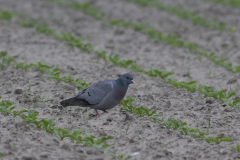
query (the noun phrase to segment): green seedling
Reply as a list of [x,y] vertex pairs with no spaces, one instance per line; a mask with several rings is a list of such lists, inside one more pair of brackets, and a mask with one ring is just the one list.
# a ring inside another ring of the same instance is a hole
[[36,27],[36,31],[37,31],[44,34],[49,35],[54,35],[55,33],[55,31],[49,28],[48,27],[46,24],[44,25],[37,25]]
[[17,67],[15,68],[27,70],[28,69],[32,67],[31,63],[30,65],[24,63],[24,62],[21,62],[13,64]]
[[55,35],[55,38],[58,39],[63,40],[69,42],[69,45],[74,46],[76,46],[74,45],[80,43],[80,42],[85,40],[85,38],[80,38],[72,36],[72,33],[70,32],[67,33],[62,33],[62,35],[58,36],[60,35]]
[[48,99],[48,100],[43,101],[45,102],[49,102],[54,100],[52,99]]
[[0,96],[0,100],[2,97],[3,96]]
[[7,20],[11,20],[14,16],[14,14],[10,12],[6,11],[4,11],[0,10],[0,19]]
[[239,9],[240,5],[240,1],[236,0],[205,0],[208,1],[221,4],[226,5],[233,6],[234,7],[238,7]]
[[240,146],[238,145],[231,145],[230,147],[238,151],[239,153],[240,151]]
[[145,32],[145,31],[147,28],[148,27],[147,24],[137,24],[129,22],[126,22],[122,20],[106,20],[107,23],[111,25],[116,26],[128,28],[132,28],[137,31],[144,32]]
[[40,124],[42,128],[44,128],[45,131],[51,134],[53,134],[55,130],[56,120],[52,119],[47,120],[49,119],[42,119],[39,121],[39,125]]
[[50,71],[48,72],[49,74],[48,78],[57,80],[58,82],[62,81],[67,83],[71,83],[71,82],[75,81],[73,77],[69,75],[61,76],[60,73],[60,69],[56,68],[54,69],[52,70],[54,71]]
[[189,134],[196,138],[200,138],[204,140],[205,140],[205,135],[207,135],[207,133],[205,132],[201,132],[197,129],[192,128],[192,129],[189,130]]
[[22,25],[24,27],[35,27],[37,31],[44,34],[48,36],[52,36],[56,39],[61,40],[68,42],[68,45],[76,47],[88,53],[91,53],[89,52],[93,51],[93,45],[89,43],[88,43],[85,44],[80,42],[86,40],[83,38],[74,37],[71,32],[63,33],[60,35],[55,34],[55,32],[54,30],[49,28],[47,24],[43,25],[39,24],[35,21],[26,21],[28,22],[23,22]]
[[23,113],[28,112],[28,110],[22,110],[20,111],[13,111],[13,113],[12,113],[14,117],[15,117]]
[[24,27],[28,28],[32,28],[36,26],[37,24],[37,22],[33,20],[31,21],[25,21],[21,22],[21,25]]
[[204,140],[208,143],[216,142],[214,143],[218,144],[222,142],[232,142],[233,140],[231,138],[222,136],[218,136],[214,138],[211,138],[213,137],[207,138]]
[[149,73],[135,64],[132,64],[130,67],[133,71],[145,74],[147,74]]
[[7,52],[1,51],[0,54],[0,58],[7,56]]
[[132,96],[127,96],[125,100],[124,98],[120,103],[121,104],[124,106],[128,106],[132,105],[132,102],[136,99]]
[[113,130],[113,132],[119,135],[119,133],[115,130]]
[[237,100],[231,101],[227,99],[226,98],[224,102],[230,106],[231,107],[236,107],[240,108],[240,102],[239,104],[240,100]]
[[76,140],[77,143],[80,143],[82,140],[81,136],[78,136],[81,134],[85,132],[85,130],[80,129],[78,130],[74,130],[70,136],[69,134],[69,138],[72,140]]
[[177,120],[170,118],[169,119],[165,121],[166,120],[160,120],[161,124],[162,122],[166,128],[169,129],[177,130],[181,128],[185,125],[187,125],[187,123],[186,122],[182,122],[182,123],[178,120]]
[[1,101],[0,103],[0,107],[1,106],[9,107],[16,103],[12,102],[13,101]]
[[122,66],[122,67],[126,68],[135,63],[134,61],[130,60],[120,60],[120,56],[118,54],[116,55],[110,54],[109,57],[109,61],[118,66]]
[[48,72],[49,69],[53,68],[53,66],[49,66],[41,62],[37,62],[39,63],[35,63],[29,64],[32,66],[37,70],[41,72],[41,73]]
[[232,97],[237,94],[237,90],[232,90],[231,87],[227,94],[224,98],[226,97],[227,99]]
[[11,57],[10,57],[2,56],[4,57],[0,57],[2,58],[1,69],[2,70],[6,68],[6,66],[8,66],[12,64],[14,61],[15,63],[15,58]]
[[79,85],[75,85],[76,88],[80,89],[84,89],[88,87],[90,85],[88,84],[83,80],[79,78],[75,80]]
[[11,106],[15,103],[14,102],[8,101],[1,101],[0,104],[0,112],[6,113],[6,114],[14,116],[13,115],[11,112],[12,110],[16,108],[16,106]]
[[95,18],[96,19],[100,20],[104,18],[105,15],[103,13],[99,12],[94,8],[92,7],[90,3],[86,3],[82,4],[78,3],[68,3],[67,5],[71,8],[72,8],[83,11],[88,14]]
[[27,112],[29,111],[26,110],[16,111],[12,111],[17,107],[15,106],[11,106],[16,103],[12,102],[13,101],[1,101],[0,104],[0,112],[7,113],[5,114],[11,115],[15,117],[22,113]]
[[62,35],[59,35],[61,36],[55,34],[55,38],[58,39],[68,42],[68,45],[79,48],[80,49],[88,53],[92,52],[94,48],[92,44],[88,43],[80,43],[86,39],[84,38],[80,38],[72,36],[72,33],[70,32],[67,33],[62,33]]
[[62,140],[67,137],[68,137],[69,133],[69,130],[61,128],[58,128],[54,130],[55,134]]
[[62,140],[65,138],[69,138],[74,141],[78,144],[80,143],[83,144],[88,147],[94,147],[98,149],[102,149],[111,146],[108,144],[104,143],[105,141],[109,139],[113,139],[113,137],[111,136],[104,137],[97,139],[92,135],[82,136],[79,135],[83,133],[86,131],[79,129],[81,130],[76,130],[74,131],[70,134],[69,130],[61,128],[58,128],[54,130],[55,134]]
[[144,106],[138,107],[133,106],[132,103],[135,99],[135,98],[131,96],[127,96],[127,98],[122,100],[122,101],[119,103],[123,105],[124,110],[128,111],[128,112],[137,114],[137,115],[141,116],[145,115],[150,116],[154,115],[156,112],[156,110],[152,111],[149,109],[148,109],[145,107]]
[[44,97],[43,97],[39,94],[36,96],[42,101],[44,101]]
[[39,113],[33,110],[29,110],[28,113],[28,115],[22,114],[20,114],[20,117],[28,123],[32,123],[36,125],[39,129],[40,128],[42,127],[42,123],[40,123],[37,119],[37,115],[38,117]]
[[153,122],[156,122],[164,125],[167,129],[171,129],[177,131],[179,131],[181,134],[186,135],[191,135],[197,138],[200,138],[204,140],[206,139],[205,137],[206,133],[204,132],[200,132],[198,129],[194,128],[186,127],[187,123],[185,122],[181,122],[178,120],[176,120],[172,118],[170,118],[167,120],[166,121],[155,116],[153,117],[152,118]]
[[107,55],[107,52],[105,51],[100,51],[102,52],[96,51],[96,54],[104,60],[104,62],[107,62],[108,61],[106,53]]
[[130,154],[127,156],[126,157],[126,158],[125,157],[123,154],[118,154],[117,151],[112,152],[114,153],[110,153],[108,154],[117,159],[124,159],[128,159],[139,154],[139,152],[135,152]]
[[69,75],[64,75],[66,76],[61,77],[62,81],[65,82],[70,83],[74,81],[75,81],[73,77]]
[[29,86],[28,91],[28,93],[32,93],[31,88],[31,86]]
[[75,47],[77,47],[84,51],[88,53],[92,52],[94,48],[92,44],[88,43],[84,44],[79,44]]
[[108,154],[117,159],[124,159],[124,155],[122,154],[118,154],[117,151],[112,152],[114,153],[110,153]]
[[135,113],[136,113],[141,116],[145,114],[148,116],[151,116],[155,114],[156,112],[156,110],[155,110],[151,112],[151,110],[146,108],[145,106],[142,106],[138,108],[136,107],[135,111],[136,109]]
[[103,137],[95,140],[95,137],[91,135],[89,136],[87,136],[83,137],[83,144],[88,147],[95,147],[97,149],[101,149],[106,148],[110,146],[109,144],[105,143],[104,142],[109,139],[113,139],[113,137],[111,136]]
[[186,127],[180,128],[183,129],[179,132],[182,134],[188,135],[190,131],[192,128]]
[[58,128],[54,130],[55,134],[62,140],[65,138],[70,138],[72,140],[76,140],[77,143],[81,143],[82,141],[82,137],[79,135],[85,132],[84,130],[76,130],[71,133],[73,134],[70,134],[69,130],[61,128]]
[[233,27],[232,27],[228,30],[231,32],[236,32],[237,30],[237,28]]
[[11,57],[7,57],[6,54],[7,56],[7,52],[5,52],[1,51],[0,53],[0,57],[2,60],[2,62],[0,64],[1,71],[2,70],[6,68],[6,66],[12,65],[13,63],[14,61],[15,63],[15,58]]
[[159,76],[161,79],[165,79],[169,76],[175,74],[174,72],[170,72],[160,71],[153,68],[150,68],[152,69],[148,71],[148,73],[150,76],[157,77]]
[[48,78],[57,80],[59,83],[61,81],[60,74],[60,69],[59,68],[55,68],[55,70],[54,68],[52,72],[49,72]]
[[200,138],[204,140],[205,140],[205,135],[208,133],[204,132],[200,132],[199,129],[187,127],[182,127],[180,131],[181,134],[187,135],[191,135],[196,138]]
[[4,154],[0,152],[0,158],[3,158],[5,155]]
[[62,35],[58,36],[60,35],[55,35],[55,38],[61,40],[69,42],[68,43],[68,45],[72,46],[76,46],[75,47],[80,43],[86,39],[84,38],[80,38],[72,36],[72,33],[70,32],[66,33],[62,33]]
[[214,22],[209,21],[198,15],[196,15],[196,13],[191,12],[178,7],[171,6],[167,6],[162,3],[158,2],[155,0],[125,0],[131,2],[138,4],[142,6],[150,7],[154,7],[160,10],[165,11],[169,13],[173,14],[182,19],[187,20],[192,22],[193,24],[202,26],[210,28],[219,30],[221,31],[225,29],[226,27],[226,25]]
[[135,107],[131,105],[127,105],[129,106],[124,106],[124,110],[125,110],[131,113],[134,113],[135,109]]
[[184,82],[178,82],[174,80],[170,79],[165,79],[165,83],[166,82],[178,88],[183,88],[187,90],[188,91],[192,91],[194,92],[198,90],[197,82],[196,81]]

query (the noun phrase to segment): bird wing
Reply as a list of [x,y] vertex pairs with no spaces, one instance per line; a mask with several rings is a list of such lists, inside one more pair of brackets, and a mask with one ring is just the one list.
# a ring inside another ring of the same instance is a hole
[[85,102],[87,106],[88,105],[92,105],[100,103],[107,95],[113,91],[113,85],[112,81],[106,80],[108,81],[103,81],[96,83],[85,89],[74,97]]

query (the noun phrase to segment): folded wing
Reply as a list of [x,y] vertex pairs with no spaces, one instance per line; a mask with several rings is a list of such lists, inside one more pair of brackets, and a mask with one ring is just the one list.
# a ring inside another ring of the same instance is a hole
[[107,95],[113,91],[113,86],[112,81],[108,81],[110,80],[106,81],[102,81],[92,85],[89,87],[80,92],[79,94],[75,96],[75,98],[84,102],[86,106],[87,105],[92,105],[100,103]]

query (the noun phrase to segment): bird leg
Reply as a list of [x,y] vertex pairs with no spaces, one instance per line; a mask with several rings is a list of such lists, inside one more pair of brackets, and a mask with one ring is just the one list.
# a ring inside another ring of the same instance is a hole
[[102,110],[106,113],[109,113],[105,110]]
[[97,110],[95,110],[96,114],[97,117],[99,114]]

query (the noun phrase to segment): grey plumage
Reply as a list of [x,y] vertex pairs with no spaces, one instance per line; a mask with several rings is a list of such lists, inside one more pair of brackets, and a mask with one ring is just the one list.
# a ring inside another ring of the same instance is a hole
[[98,114],[97,110],[101,110],[105,112],[108,112],[105,110],[115,107],[124,97],[127,91],[129,84],[134,84],[133,77],[128,73],[122,75],[116,80],[107,80],[96,83],[90,86],[82,91],[74,97],[60,102],[62,106],[74,106],[89,107],[93,109],[95,109],[97,116]]

